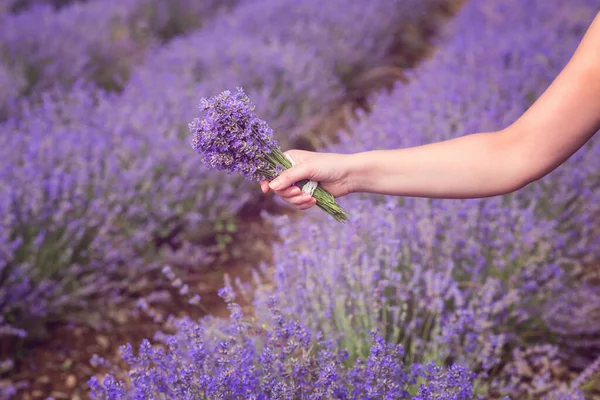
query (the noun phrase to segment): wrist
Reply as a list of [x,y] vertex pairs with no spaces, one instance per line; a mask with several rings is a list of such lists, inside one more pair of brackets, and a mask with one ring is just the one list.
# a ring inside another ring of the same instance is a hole
[[372,180],[368,179],[370,174],[369,169],[369,157],[367,152],[358,152],[360,153],[349,154],[347,155],[346,176],[346,180],[348,184],[349,193],[362,192],[367,192],[371,189],[368,183]]

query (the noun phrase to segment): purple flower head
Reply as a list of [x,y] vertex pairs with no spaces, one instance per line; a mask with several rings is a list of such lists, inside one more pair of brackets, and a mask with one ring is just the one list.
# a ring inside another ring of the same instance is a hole
[[241,88],[237,88],[236,92],[225,91],[214,97],[202,99],[199,108],[205,115],[205,119],[201,120],[197,118],[188,126],[193,135],[192,146],[197,152],[204,155],[203,162],[207,167],[225,171],[229,173],[238,172],[245,176],[249,180],[258,180],[273,176],[275,171],[264,158],[270,152],[277,149],[278,145],[273,136],[273,132],[266,122],[258,118],[254,112],[254,106]]
[[222,288],[218,290],[218,295],[226,301],[224,302],[230,303],[234,301],[235,299],[235,294],[231,288],[227,287]]
[[[161,345],[154,347],[150,341],[144,340],[136,353],[130,344],[121,347],[121,356],[127,367],[103,378],[95,377],[88,381],[93,399],[137,399],[156,398],[195,399],[199,398],[222,399],[382,399],[396,400],[413,398],[408,390],[417,394],[417,381],[424,384],[419,399],[473,399],[471,373],[468,369],[456,365],[444,366],[413,364],[411,368],[402,361],[403,347],[386,341],[374,332],[368,344],[369,353],[366,359],[348,360],[346,351],[337,349],[337,341],[326,337],[322,332],[311,330],[298,321],[282,315],[276,302],[269,301],[271,321],[260,328],[240,317],[239,306],[233,307],[230,320],[206,318],[195,322],[187,318],[173,320],[175,334],[171,335],[161,334],[154,339]],[[128,385],[117,379],[128,374]]]
[[473,374],[466,368],[460,365],[455,364],[447,368],[441,367],[429,362],[425,367],[424,376],[428,383],[419,385],[419,391],[414,400],[452,399],[457,400],[466,399],[473,399],[473,385],[472,380]]

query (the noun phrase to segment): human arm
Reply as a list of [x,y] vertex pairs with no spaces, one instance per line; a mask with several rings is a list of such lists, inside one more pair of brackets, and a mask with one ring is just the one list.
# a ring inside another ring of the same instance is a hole
[[[406,149],[370,151],[349,155],[289,152],[298,164],[282,174],[269,186],[288,201],[302,209],[310,206],[310,196],[301,203],[297,188],[289,188],[294,182],[304,179],[312,179],[322,182],[325,188],[329,185],[334,196],[355,192],[370,192],[403,196],[450,198],[466,198],[487,197],[515,191],[549,173],[565,161],[590,139],[600,128],[600,13],[591,25],[570,61],[539,99],[513,124],[499,131],[473,134],[446,141]],[[268,191],[267,182],[261,182],[263,192]],[[275,182],[282,182],[276,190]]]

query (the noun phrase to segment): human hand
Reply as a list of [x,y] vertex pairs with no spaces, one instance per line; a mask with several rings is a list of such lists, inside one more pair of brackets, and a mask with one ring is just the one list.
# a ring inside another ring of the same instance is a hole
[[308,209],[316,204],[316,200],[308,194],[303,193],[299,187],[293,185],[297,182],[304,180],[313,180],[318,182],[321,187],[337,198],[353,192],[350,180],[350,163],[348,155],[332,153],[321,153],[298,150],[291,150],[284,153],[293,159],[296,165],[284,171],[274,180],[270,182],[265,179],[259,183],[264,194],[271,190],[285,201],[300,210]]

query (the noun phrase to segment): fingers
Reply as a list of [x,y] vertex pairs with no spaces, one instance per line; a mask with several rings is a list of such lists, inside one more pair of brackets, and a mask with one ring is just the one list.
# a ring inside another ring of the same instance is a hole
[[305,210],[315,205],[317,200],[308,194],[304,193],[299,193],[299,194],[288,197],[287,198],[283,197],[282,198],[285,202],[293,206],[299,210]]
[[284,199],[290,199],[296,197],[297,197],[302,194],[302,192],[299,187],[295,186],[291,186],[283,190],[278,190],[273,192]]
[[266,180],[261,181],[260,185],[262,192],[266,194],[271,190],[277,195],[281,197],[284,201],[299,210],[305,210],[314,206],[318,202],[311,195],[303,193],[297,186],[294,186],[295,183],[305,179],[313,179],[313,168],[302,163],[315,153],[311,152],[298,150],[291,150],[284,153],[287,154],[298,164],[282,172],[277,178],[270,182]]
[[317,203],[316,199],[315,199],[311,197],[308,201],[295,207],[299,210],[304,210],[308,209],[312,207]]
[[292,205],[297,206],[302,205],[310,201],[312,197],[308,194],[302,193],[297,195],[286,198],[281,197],[284,201]]
[[306,161],[316,153],[308,151],[302,150],[298,150],[292,149],[294,150],[289,150],[283,153],[287,155],[293,159],[296,164],[298,164],[302,163]]
[[[315,205],[316,205],[317,200],[310,195],[302,192],[300,188],[296,186],[291,186],[285,189],[273,191],[275,194],[279,196],[287,203],[293,206],[299,210],[305,210]],[[269,182],[265,180],[260,182],[261,190],[266,194],[269,190]]]
[[312,170],[307,164],[299,164],[288,169],[284,171],[275,179],[269,183],[269,187],[273,190],[279,191],[288,188],[296,182],[300,181],[304,179],[310,179],[312,178],[311,174]]

